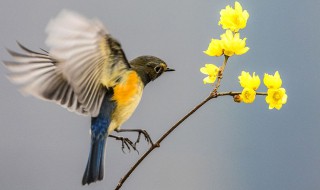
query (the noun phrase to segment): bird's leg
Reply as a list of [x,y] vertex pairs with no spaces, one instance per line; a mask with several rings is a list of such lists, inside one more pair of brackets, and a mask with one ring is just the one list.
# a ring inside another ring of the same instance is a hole
[[119,133],[120,132],[138,132],[138,137],[135,143],[134,142],[134,146],[136,146],[136,144],[140,142],[140,139],[142,133],[143,135],[144,136],[146,141],[152,145],[154,145],[152,140],[150,136],[147,132],[146,130],[140,129],[116,129],[115,131]]
[[125,146],[129,151],[130,153],[131,149],[131,148],[139,153],[137,149],[136,148],[135,144],[129,139],[121,136],[109,135],[107,136],[115,139],[118,140],[120,140],[122,143],[122,149],[123,153],[125,153],[124,148],[125,150]]

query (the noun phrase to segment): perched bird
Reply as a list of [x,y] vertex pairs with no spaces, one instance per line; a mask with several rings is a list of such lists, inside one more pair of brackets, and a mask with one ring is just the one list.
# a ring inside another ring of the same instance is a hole
[[[8,51],[16,61],[4,61],[5,66],[12,72],[9,76],[13,83],[19,84],[23,93],[32,95],[38,98],[54,102],[66,108],[71,111],[84,115],[91,116],[91,148],[86,168],[83,176],[82,185],[89,184],[98,180],[102,180],[104,175],[104,160],[106,140],[107,136],[114,130],[121,131],[119,128],[133,113],[140,101],[144,87],[151,81],[155,80],[164,72],[174,70],[168,68],[164,61],[154,56],[142,56],[128,62],[119,42],[110,35],[99,20],[93,19],[88,19],[74,12],[64,10],[55,18],[50,21],[47,27],[46,31],[48,35],[46,42],[50,51],[36,52],[31,50],[18,43],[24,54],[18,53],[8,49]],[[131,130],[139,132],[139,136],[142,131],[138,130]],[[124,131],[131,131],[128,128]]]

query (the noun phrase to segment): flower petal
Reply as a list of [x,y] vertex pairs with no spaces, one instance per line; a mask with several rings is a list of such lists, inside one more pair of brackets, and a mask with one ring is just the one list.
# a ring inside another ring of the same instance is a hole
[[200,67],[200,72],[204,74],[207,74],[208,76],[208,72],[206,67],[202,67],[201,69]]
[[212,78],[208,76],[209,77],[204,78],[203,80],[204,84],[210,83],[214,83],[215,80]]
[[218,67],[216,65],[212,64],[206,64],[205,66],[209,75],[217,75],[218,69]]

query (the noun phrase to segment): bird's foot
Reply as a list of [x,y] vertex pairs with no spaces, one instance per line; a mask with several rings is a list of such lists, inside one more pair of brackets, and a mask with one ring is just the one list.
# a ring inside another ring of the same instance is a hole
[[114,131],[119,132],[137,132],[138,134],[137,140],[136,140],[134,144],[135,148],[137,143],[138,144],[140,141],[141,136],[142,134],[145,138],[145,139],[148,143],[148,144],[150,143],[152,147],[154,145],[152,140],[150,136],[146,130],[140,129],[118,129]]
[[139,152],[136,148],[135,143],[134,143],[129,139],[121,136],[109,135],[108,136],[117,140],[120,140],[122,143],[122,150],[124,154],[126,152],[124,151],[126,147],[129,151],[130,153],[131,149],[131,148],[139,154]]
[[144,130],[140,129],[142,130],[138,130],[138,137],[135,143],[134,144],[136,147],[136,144],[140,142],[141,134],[143,134],[143,137],[144,135],[146,142],[147,140],[148,145],[150,143],[152,146],[153,144],[153,142],[150,136],[147,132],[148,131]]

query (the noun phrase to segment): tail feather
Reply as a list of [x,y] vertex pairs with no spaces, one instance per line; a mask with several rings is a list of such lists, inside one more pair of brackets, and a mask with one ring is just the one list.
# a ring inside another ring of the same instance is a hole
[[99,180],[102,180],[104,176],[104,158],[105,150],[106,140],[104,137],[103,139],[93,140],[92,140],[91,144],[91,148],[88,161],[84,175],[82,181],[82,185],[88,184],[88,185],[93,182],[95,182]]

